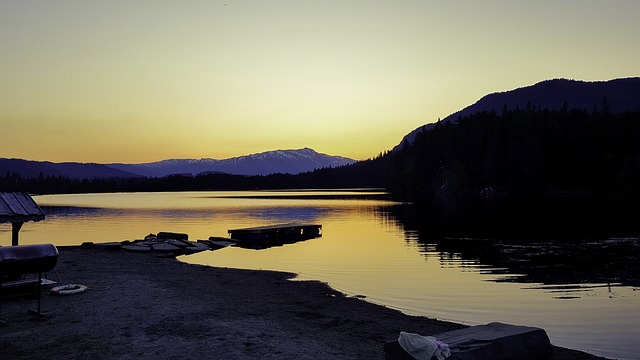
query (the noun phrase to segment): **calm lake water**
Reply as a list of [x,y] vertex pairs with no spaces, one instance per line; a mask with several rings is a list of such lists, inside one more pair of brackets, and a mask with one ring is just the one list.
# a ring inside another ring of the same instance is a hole
[[[224,267],[286,271],[299,274],[298,279],[320,280],[347,294],[364,296],[368,301],[415,314],[472,325],[496,321],[544,328],[554,344],[612,358],[636,359],[640,335],[640,288],[638,280],[640,226],[636,222],[637,213],[620,204],[570,201],[521,203],[495,200],[446,201],[430,207],[419,207],[384,200],[384,193],[371,190],[322,191],[199,192],[53,195],[33,197],[47,214],[46,221],[25,223],[20,233],[20,244],[49,242],[58,245],[78,245],[84,242],[104,242],[140,239],[150,233],[165,231],[188,233],[191,240],[219,236],[226,237],[229,229],[289,222],[311,222],[323,225],[323,237],[261,250],[233,247],[181,257],[183,262]],[[11,226],[0,224],[0,245],[11,244]]]

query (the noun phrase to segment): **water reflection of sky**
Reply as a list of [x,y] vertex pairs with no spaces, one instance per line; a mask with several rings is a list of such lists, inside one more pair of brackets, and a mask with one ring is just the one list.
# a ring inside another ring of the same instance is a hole
[[[165,231],[188,233],[192,239],[205,239],[211,236],[227,236],[227,230],[233,228],[256,226],[287,222],[318,222],[329,213],[337,214],[358,211],[362,208],[391,203],[387,201],[369,199],[381,196],[379,191],[356,191],[338,190],[325,193],[309,190],[289,193],[280,191],[226,192],[202,192],[107,194],[55,195],[38,196],[34,198],[46,213],[46,220],[36,223],[30,222],[24,225],[20,234],[20,244],[50,242],[60,245],[78,245],[84,242],[105,242],[140,239],[150,233]],[[335,199],[340,194],[349,197],[348,201]],[[7,225],[0,224],[0,235]]]

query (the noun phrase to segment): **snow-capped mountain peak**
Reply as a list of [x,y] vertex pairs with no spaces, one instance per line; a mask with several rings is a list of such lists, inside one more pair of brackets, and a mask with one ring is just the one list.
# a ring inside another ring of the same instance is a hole
[[187,174],[194,175],[207,172],[219,172],[243,175],[265,175],[275,173],[281,173],[296,174],[326,167],[335,167],[353,163],[355,160],[344,157],[327,155],[306,147],[301,149],[275,150],[236,157],[220,160],[208,158],[194,159],[169,159],[155,162],[138,164],[106,164],[117,169],[139,174],[145,176],[159,177],[174,174]]

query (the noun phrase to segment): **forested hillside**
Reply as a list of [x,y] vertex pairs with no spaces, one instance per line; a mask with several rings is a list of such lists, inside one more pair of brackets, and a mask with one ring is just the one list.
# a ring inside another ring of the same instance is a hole
[[605,103],[601,110],[537,110],[532,108],[483,112],[460,119],[455,123],[438,124],[432,129],[418,134],[414,141],[393,154],[392,166],[389,170],[388,189],[401,198],[412,199],[425,199],[439,194],[458,193],[593,194],[623,196],[636,196],[640,194],[640,111],[611,114]]

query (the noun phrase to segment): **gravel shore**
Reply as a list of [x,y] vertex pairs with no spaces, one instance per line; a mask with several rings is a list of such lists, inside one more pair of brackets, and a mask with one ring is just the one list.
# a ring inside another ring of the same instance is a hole
[[[0,326],[0,359],[317,359],[384,359],[383,344],[396,340],[400,331],[431,335],[457,329],[463,325],[422,317],[409,316],[395,310],[372,304],[358,298],[345,296],[320,282],[308,281],[289,281],[296,276],[288,273],[231,269],[185,264],[173,258],[161,258],[152,253],[141,254],[124,251],[62,248],[55,268],[61,284],[81,284],[89,287],[84,293],[66,296],[42,295],[42,311],[48,317],[39,319],[26,311],[37,306],[35,299],[2,300],[2,318],[6,323]],[[603,359],[582,352],[556,347],[553,359]],[[52,271],[48,278],[59,280]]]

